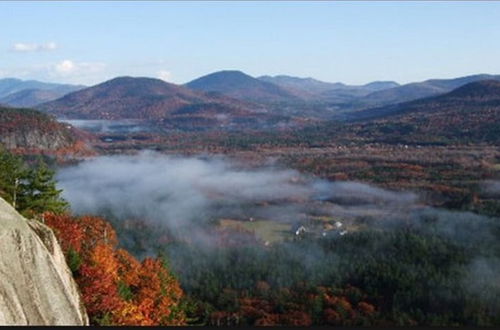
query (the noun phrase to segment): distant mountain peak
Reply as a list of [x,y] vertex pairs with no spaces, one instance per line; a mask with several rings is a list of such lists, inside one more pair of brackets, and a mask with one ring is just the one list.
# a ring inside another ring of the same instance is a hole
[[68,93],[84,88],[82,85],[74,85],[51,83],[42,82],[34,80],[23,80],[15,78],[5,78],[0,80],[0,104],[4,104],[14,106],[32,106],[58,98]]
[[206,92],[217,92],[235,98],[248,101],[265,103],[270,102],[277,102],[298,101],[298,96],[292,92],[278,85],[255,78],[243,72],[235,70],[223,70],[206,75],[189,82],[185,85],[189,88]]

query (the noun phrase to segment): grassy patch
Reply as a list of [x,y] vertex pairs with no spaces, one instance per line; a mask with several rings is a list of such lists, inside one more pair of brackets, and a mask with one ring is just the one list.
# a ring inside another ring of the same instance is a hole
[[269,243],[280,242],[284,240],[287,236],[291,235],[291,225],[274,221],[263,220],[245,221],[229,219],[220,219],[220,226],[224,228],[228,228],[235,229],[241,228],[248,231],[254,232],[256,236],[264,241],[268,241]]

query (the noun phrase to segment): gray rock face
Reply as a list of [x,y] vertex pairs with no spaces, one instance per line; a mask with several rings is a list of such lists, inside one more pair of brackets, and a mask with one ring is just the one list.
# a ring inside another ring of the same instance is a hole
[[36,129],[33,129],[29,131],[23,131],[19,130],[15,132],[5,133],[0,134],[0,142],[6,149],[25,148],[34,148],[44,150],[56,150],[62,148],[70,147],[73,141],[73,140],[64,134],[64,132],[42,132]]
[[88,325],[89,321],[79,293],[78,288],[72,277],[71,272],[65,261],[63,253],[51,229],[39,222],[25,219],[19,214],[6,202],[0,198],[0,325]]

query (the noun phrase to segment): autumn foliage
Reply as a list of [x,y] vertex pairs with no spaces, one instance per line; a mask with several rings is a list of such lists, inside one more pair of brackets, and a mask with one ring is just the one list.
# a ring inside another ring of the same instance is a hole
[[181,325],[185,324],[185,316],[180,306],[183,293],[178,282],[170,273],[162,259],[147,258],[140,262],[124,250],[117,248],[117,236],[111,225],[101,218],[88,216],[76,217],[65,215],[44,214],[44,218],[47,225],[53,229],[66,256],[82,295],[83,300],[92,324],[97,325]]
[[[238,307],[230,311],[215,311],[210,314],[209,324],[219,326],[223,325],[230,326],[244,324],[262,326],[274,326],[278,325],[297,326],[326,325],[348,326],[376,324],[377,311],[374,305],[364,300],[366,296],[357,288],[350,286],[344,289],[336,289],[324,287],[319,287],[307,289],[303,288],[297,288],[293,289],[283,288],[276,292],[272,292],[266,282],[260,281],[251,296],[245,296],[237,298],[232,305]],[[230,297],[238,297],[238,291],[226,289],[220,295]]]

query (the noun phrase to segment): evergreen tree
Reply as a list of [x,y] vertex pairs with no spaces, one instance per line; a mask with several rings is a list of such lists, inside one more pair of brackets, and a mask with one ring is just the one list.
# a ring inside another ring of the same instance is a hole
[[54,178],[54,171],[48,168],[41,158],[39,159],[37,167],[32,169],[27,166],[21,157],[12,154],[7,151],[0,149],[0,196],[8,202],[13,205],[15,209],[25,216],[32,216],[46,212],[60,213],[66,211],[68,204],[60,196],[61,190],[56,189],[56,182]]
[[68,205],[66,201],[60,197],[62,190],[57,189],[54,177],[55,172],[49,168],[42,159],[39,159],[38,165],[34,170],[30,171],[27,188],[27,193],[25,197],[24,213],[38,214],[49,211],[56,213],[60,213],[66,210]]
[[27,184],[30,171],[24,163],[21,158],[3,150],[0,150],[0,197],[1,197],[11,204],[17,209],[21,209],[22,207],[23,199],[27,191]]

